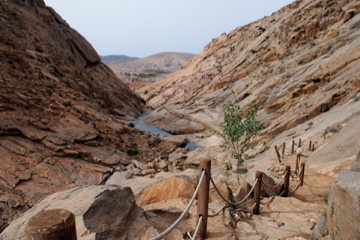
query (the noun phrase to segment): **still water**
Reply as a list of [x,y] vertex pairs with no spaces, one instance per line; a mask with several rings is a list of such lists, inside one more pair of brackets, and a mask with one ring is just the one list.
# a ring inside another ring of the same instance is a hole
[[[167,132],[156,127],[141,123],[140,124],[139,122],[135,124],[135,128],[137,128],[137,129],[150,132],[154,134],[158,134],[162,136],[167,136],[172,135],[171,133]],[[189,150],[190,151],[192,151],[200,147],[195,143],[193,142],[188,142],[186,146]],[[144,112],[139,118],[138,121],[144,116]]]

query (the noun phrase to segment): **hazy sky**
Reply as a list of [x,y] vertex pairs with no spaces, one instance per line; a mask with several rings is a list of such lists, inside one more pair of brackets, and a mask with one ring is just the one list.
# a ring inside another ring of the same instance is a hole
[[144,57],[161,52],[184,52],[197,54],[213,39],[225,32],[227,33],[238,27],[270,15],[294,0],[254,0],[250,1],[238,0],[118,0],[45,0],[46,4],[54,8],[67,22],[90,42],[100,55],[125,55],[135,57]]

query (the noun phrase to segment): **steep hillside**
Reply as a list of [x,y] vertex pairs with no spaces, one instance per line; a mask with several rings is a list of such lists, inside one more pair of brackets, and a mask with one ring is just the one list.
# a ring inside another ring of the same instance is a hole
[[141,160],[143,156],[139,152],[154,149],[158,150],[153,155],[164,153],[172,148],[172,144],[164,145],[158,137],[143,133],[128,126],[128,120],[132,120],[143,110],[145,102],[122,82],[115,75],[107,66],[102,63],[99,56],[88,42],[74,30],[51,8],[47,8],[42,0],[32,1],[0,1],[0,160],[1,164],[0,175],[0,231],[17,215],[33,206],[38,200],[54,192],[76,186],[85,186],[103,183],[114,171],[119,169],[132,158]]
[[[253,185],[256,171],[270,172],[280,163],[273,148],[286,143],[283,156],[279,154],[279,159],[286,159],[286,163],[295,168],[295,159],[289,152],[291,142],[301,140],[302,144],[296,143],[296,151],[302,154],[302,162],[306,163],[305,183],[307,189],[292,195],[304,201],[321,197],[329,202],[326,218],[319,227],[322,237],[313,239],[321,239],[328,233],[332,239],[353,239],[359,235],[359,221],[360,211],[358,203],[359,165],[360,103],[360,1],[351,0],[298,0],[267,17],[236,29],[215,39],[204,48],[202,52],[183,66],[181,70],[164,79],[138,91],[155,110],[143,119],[144,121],[176,134],[195,134],[194,140],[204,149],[197,150],[196,157],[189,157],[186,162],[191,163],[202,158],[211,159],[213,164],[227,172],[218,175],[230,182],[236,170],[230,166],[236,166],[237,162],[232,158],[230,152],[219,148],[222,139],[217,135],[224,117],[224,105],[229,102],[238,104],[245,112],[252,103],[259,105],[258,118],[265,125],[262,134],[253,138],[244,155],[247,174],[242,179]],[[334,182],[338,179],[332,190],[320,187]],[[311,140],[315,147],[315,152],[307,150]],[[323,203],[323,210],[327,206]]]
[[[236,103],[244,109],[255,102],[260,108],[259,117],[265,124],[263,140],[269,140],[281,133],[329,112],[341,111],[342,107],[357,101],[359,92],[360,51],[359,10],[360,5],[358,1],[319,1],[296,1],[270,16],[236,29],[215,39],[205,47],[203,51],[183,66],[181,70],[161,81],[141,89],[138,93],[148,92],[142,95],[151,107],[157,109],[158,118],[163,120],[157,124],[166,130],[173,127],[173,116],[185,116],[192,123],[194,132],[217,128],[223,120],[223,105],[228,102]],[[165,115],[166,110],[174,113]]]

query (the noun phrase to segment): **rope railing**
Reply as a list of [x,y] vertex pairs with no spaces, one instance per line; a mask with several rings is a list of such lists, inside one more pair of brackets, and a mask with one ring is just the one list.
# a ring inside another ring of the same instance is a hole
[[[298,141],[298,143],[295,143],[295,140],[292,140],[292,144],[291,147],[287,147],[285,142],[282,144],[281,149],[281,153],[277,145],[274,146],[275,151],[278,159],[279,163],[283,163],[284,157],[288,156],[295,153],[295,146],[296,144],[298,148],[301,148],[304,144],[300,138]],[[310,140],[309,139],[308,151],[315,151],[315,144]],[[291,149],[291,153],[287,154],[285,154],[285,149]]]
[[300,180],[293,190],[289,190],[290,193],[294,193],[300,186],[301,185],[301,181]]
[[[222,195],[211,176],[211,160],[202,160],[200,164],[201,174],[198,184],[190,201],[186,208],[176,221],[167,229],[160,234],[150,239],[153,240],[158,240],[163,238],[171,232],[182,220],[189,211],[197,196],[198,196],[198,215],[197,224],[193,236],[188,233],[190,239],[195,240],[198,235],[202,239],[206,238],[207,222],[207,218],[216,216],[226,208],[235,207],[244,202],[254,193],[254,204],[250,209],[234,208],[229,210],[233,212],[253,212],[253,214],[260,214],[260,204],[265,205],[270,203],[276,196],[271,196],[269,200],[265,202],[261,202],[261,193],[262,187],[260,186],[264,183],[264,187],[275,188],[279,186],[283,181],[283,191],[279,194],[277,196],[287,197],[288,193],[294,193],[299,187],[303,185],[303,181],[305,168],[305,164],[301,163],[301,168],[297,175],[300,179],[300,180],[293,190],[289,190],[290,184],[289,180],[291,175],[291,171],[290,166],[287,165],[283,176],[278,183],[271,187],[266,184],[262,179],[263,172],[257,171],[254,183],[251,189],[243,199],[237,202],[230,202]],[[217,193],[226,204],[219,209],[215,214],[208,214],[209,193],[210,181]]]
[[[158,240],[163,238],[175,229],[189,211],[195,200],[198,196],[197,209],[197,216],[198,216],[196,228],[193,236],[189,239],[195,240],[197,236],[205,240],[207,229],[207,221],[208,217],[213,217],[219,214],[223,210],[231,206],[236,206],[246,201],[253,192],[255,204],[248,211],[240,208],[231,209],[231,211],[236,212],[242,211],[243,212],[253,212],[253,214],[259,214],[260,204],[267,204],[273,200],[275,196],[273,196],[265,203],[261,203],[261,185],[262,183],[267,186],[262,180],[262,172],[258,171],[257,170],[254,183],[251,189],[242,200],[234,203],[230,202],[224,197],[222,195],[211,177],[211,161],[205,159],[200,161],[200,177],[193,195],[186,208],[174,223],[169,226],[165,231],[150,239],[151,240]],[[288,192],[293,193],[301,186],[303,186],[305,169],[305,163],[302,163],[300,170],[297,176],[300,180],[293,190],[289,190],[289,180],[291,171],[290,166],[286,166],[286,170],[284,176],[273,188],[277,187],[284,180],[284,190],[278,195],[286,197]],[[216,191],[219,195],[228,205],[221,207],[215,214],[208,214],[210,181],[212,183]],[[71,239],[70,237],[66,237],[66,239]]]
[[209,214],[208,217],[213,217],[217,216],[220,212],[224,210],[224,209],[229,207],[229,205],[225,205],[223,206],[216,212],[212,214]]
[[197,235],[200,228],[200,224],[202,223],[203,218],[202,214],[199,218],[199,220],[193,236],[193,237],[190,239],[195,240]]
[[300,178],[299,177],[303,169],[303,168],[302,166],[297,174],[295,172],[295,176],[291,175],[292,179]]
[[259,179],[256,179],[253,185],[253,186],[249,192],[243,199],[238,202],[233,203],[228,201],[228,200],[225,199],[220,192],[217,187],[212,178],[210,178],[210,180],[215,189],[218,194],[222,199],[224,201],[228,204],[232,206],[235,206],[240,204],[246,201],[254,190],[255,187],[258,180]]
[[260,204],[265,205],[269,204],[275,197],[276,196],[272,196],[265,202],[260,202]]
[[268,186],[262,179],[262,185],[263,183],[265,187],[273,189],[277,188],[283,181],[287,175],[288,173],[288,171],[286,171],[278,183],[273,186]]
[[[153,240],[158,240],[163,238],[173,230],[182,220],[188,212],[191,206],[194,202],[200,189],[201,184],[204,179],[206,171],[204,170],[203,169],[201,177],[193,195],[192,198],[186,208],[183,212],[179,217],[170,227],[160,234],[150,239]],[[201,222],[200,220],[199,222]]]

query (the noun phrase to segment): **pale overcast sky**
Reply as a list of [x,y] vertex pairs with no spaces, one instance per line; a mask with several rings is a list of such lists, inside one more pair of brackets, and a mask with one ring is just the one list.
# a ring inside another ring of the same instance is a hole
[[240,0],[122,0],[45,0],[46,4],[54,8],[71,27],[75,29],[89,41],[100,55],[125,55],[133,57],[143,57],[162,52],[183,52],[197,54],[213,39],[238,27],[270,15],[294,0],[254,0],[250,1]]

